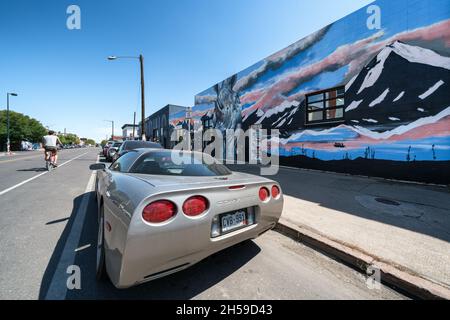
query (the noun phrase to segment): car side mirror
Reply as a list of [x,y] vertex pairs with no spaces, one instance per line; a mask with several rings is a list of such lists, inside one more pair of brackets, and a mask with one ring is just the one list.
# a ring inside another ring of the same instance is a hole
[[90,165],[90,170],[104,170],[106,167],[107,166],[103,163],[98,163]]

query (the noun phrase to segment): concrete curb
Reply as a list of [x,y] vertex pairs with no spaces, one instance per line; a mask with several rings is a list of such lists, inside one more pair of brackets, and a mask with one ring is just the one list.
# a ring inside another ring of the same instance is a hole
[[335,258],[339,259],[361,271],[366,274],[368,266],[377,267],[381,272],[381,276],[382,282],[398,288],[411,295],[420,299],[435,300],[450,300],[450,290],[440,285],[416,275],[403,271],[398,268],[360,251],[327,238],[312,231],[304,227],[296,225],[282,218],[274,229],[292,239],[306,244]]

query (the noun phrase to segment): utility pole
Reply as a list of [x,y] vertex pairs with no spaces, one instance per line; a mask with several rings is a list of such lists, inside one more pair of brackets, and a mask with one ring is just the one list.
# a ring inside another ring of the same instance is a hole
[[140,64],[141,80],[141,138],[142,140],[146,140],[145,133],[145,95],[144,76],[144,59],[142,54],[140,54],[139,57]]
[[132,137],[134,141],[135,138],[135,130],[136,124],[135,126],[136,118],[136,112],[134,112],[133,122],[133,126]]
[[112,131],[111,140],[114,140],[114,121],[112,120],[105,120],[103,121],[110,122],[112,125]]
[[191,126],[192,112],[192,108],[190,107],[188,107],[186,111],[186,115],[185,117],[188,122],[188,138],[189,152],[192,148],[191,133]]

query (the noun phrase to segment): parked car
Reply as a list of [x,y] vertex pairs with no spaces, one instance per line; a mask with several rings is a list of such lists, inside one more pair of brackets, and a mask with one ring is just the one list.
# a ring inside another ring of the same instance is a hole
[[103,147],[103,151],[102,152],[104,157],[106,158],[107,156],[108,149],[113,145],[115,141],[108,141],[106,145]]
[[29,151],[33,150],[33,144],[31,142],[27,141],[21,141],[21,145],[20,150],[23,151]]
[[117,152],[122,144],[122,142],[116,142],[108,149],[106,159],[108,161],[112,161],[113,157]]
[[132,140],[128,140],[123,142],[123,143],[119,149],[114,155],[112,161],[116,161],[119,157],[131,150],[141,148],[145,148],[162,149],[162,146],[159,144],[154,142],[144,141]]
[[208,155],[196,152],[187,152],[175,161],[171,150],[138,149],[130,151],[123,155],[108,168],[103,162],[91,166],[92,171],[97,169],[95,187],[98,206],[98,238],[96,272],[98,280],[108,277],[117,288],[126,288],[171,274],[189,267],[214,253],[244,241],[255,238],[274,227],[280,218],[283,206],[283,197],[280,185],[272,180],[251,174],[233,172]]

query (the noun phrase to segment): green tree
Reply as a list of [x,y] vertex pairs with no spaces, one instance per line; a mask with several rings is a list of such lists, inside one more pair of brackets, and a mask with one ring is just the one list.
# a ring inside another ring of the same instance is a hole
[[100,144],[102,147],[106,145],[107,144],[107,140],[102,140]]
[[68,144],[66,139],[65,139],[64,135],[58,135],[58,137],[62,144],[64,145]]
[[60,135],[58,136],[62,144],[79,144],[80,142],[80,141],[79,137],[75,134],[67,134],[65,135]]
[[87,139],[86,142],[87,145],[94,145],[95,147],[96,142],[92,139]]
[[[11,146],[13,150],[18,150],[20,147],[20,141],[26,140],[35,143],[40,142],[42,138],[47,132],[46,128],[37,120],[26,115],[12,111],[10,111],[10,136]],[[6,110],[0,110],[0,149],[4,150],[6,145],[7,137],[7,114]]]

